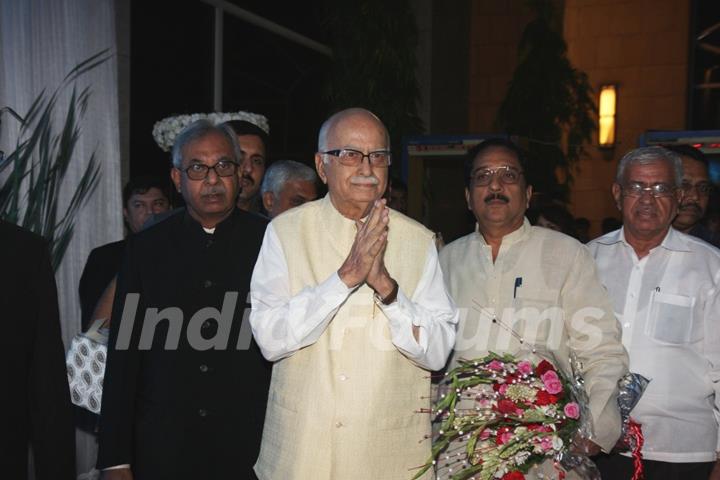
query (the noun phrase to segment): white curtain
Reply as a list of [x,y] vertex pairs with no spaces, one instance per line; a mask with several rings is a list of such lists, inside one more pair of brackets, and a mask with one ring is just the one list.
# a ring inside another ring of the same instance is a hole
[[[0,0],[0,106],[10,106],[23,116],[42,89],[52,92],[75,65],[103,49],[115,51],[114,0]],[[114,57],[78,80],[78,87],[90,86],[91,93],[88,110],[81,124],[81,133],[61,195],[62,207],[67,204],[94,150],[101,165],[101,175],[98,187],[88,203],[78,214],[74,236],[57,274],[64,340],[67,344],[80,327],[80,312],[77,288],[83,267],[91,248],[122,238],[121,171],[119,147],[117,61]],[[0,149],[8,152],[13,149],[18,129],[18,123],[5,114],[0,131]],[[58,103],[58,114],[64,114],[70,91]]]
[[[114,0],[0,0],[0,106],[10,106],[23,116],[43,89],[53,92],[71,69],[81,61],[104,49],[116,52]],[[56,274],[64,342],[67,346],[80,327],[78,284],[83,267],[91,248],[122,238],[121,169],[119,141],[117,56],[113,56],[110,60],[80,78],[78,87],[90,86],[92,91],[87,112],[81,124],[81,133],[61,194],[61,213],[69,200],[91,155],[95,151],[101,166],[101,175],[98,187],[88,203],[80,212],[76,220],[74,237]],[[18,126],[16,121],[4,114],[0,128],[0,150],[11,152],[15,144]],[[58,101],[58,114],[64,114],[70,92]]]

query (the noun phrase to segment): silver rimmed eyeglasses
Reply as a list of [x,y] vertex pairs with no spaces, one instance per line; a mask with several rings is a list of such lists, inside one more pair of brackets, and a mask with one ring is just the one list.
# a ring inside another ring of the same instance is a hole
[[646,192],[650,194],[652,197],[659,198],[672,196],[675,192],[677,188],[675,186],[665,183],[656,183],[649,185],[644,184],[640,182],[629,182],[622,186],[624,192],[627,196],[640,197]]
[[488,186],[496,175],[502,184],[514,184],[518,183],[523,172],[512,166],[502,166],[493,169],[489,168],[477,168],[471,175],[471,184],[474,186]]

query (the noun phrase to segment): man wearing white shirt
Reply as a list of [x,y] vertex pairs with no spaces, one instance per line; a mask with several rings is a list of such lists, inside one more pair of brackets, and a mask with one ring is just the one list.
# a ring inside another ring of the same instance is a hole
[[[623,327],[623,343],[630,354],[630,370],[652,380],[631,416],[642,425],[645,441],[643,448],[644,465],[647,479],[720,479],[720,468],[716,462],[718,446],[718,414],[720,378],[720,251],[703,241],[671,228],[681,197],[682,164],[678,155],[661,147],[647,147],[631,151],[620,161],[612,192],[623,219],[623,227],[591,242],[589,247],[596,261],[600,276],[612,299],[615,312]],[[597,461],[604,478],[629,478],[632,474],[632,458],[612,454]]]
[[328,196],[279,215],[267,230],[251,282],[252,311],[250,319],[254,335],[265,357],[274,363],[261,451],[255,470],[260,480],[289,479],[405,479],[412,476],[412,469],[423,464],[430,455],[430,415],[420,412],[429,408],[430,385],[429,372],[443,367],[454,341],[457,312],[444,287],[432,233],[414,221],[388,208],[381,197],[386,187],[390,158],[388,134],[380,119],[364,109],[349,109],[333,115],[321,126],[315,163],[320,179],[329,186]]
[[[592,258],[586,248],[573,238],[550,229],[531,226],[525,216],[532,193],[532,186],[527,178],[523,153],[509,139],[495,138],[486,140],[469,151],[465,159],[466,200],[477,221],[477,230],[447,245],[440,253],[440,260],[448,291],[463,313],[459,324],[455,348],[451,356],[450,367],[456,367],[459,359],[472,359],[487,355],[488,351],[525,355],[530,344],[539,354],[551,353],[560,368],[570,375],[572,366],[581,367],[588,396],[593,433],[590,439],[576,438],[573,447],[590,454],[611,450],[621,433],[621,420],[617,405],[617,382],[627,371],[627,355],[620,342],[620,327],[612,312],[610,302],[597,277]],[[449,454],[439,461],[438,478],[448,478],[462,466],[465,442],[457,442],[448,447]],[[530,473],[528,478],[553,478],[557,476],[551,461]],[[459,404],[461,408],[473,408],[475,401]],[[573,356],[581,365],[570,366]]]

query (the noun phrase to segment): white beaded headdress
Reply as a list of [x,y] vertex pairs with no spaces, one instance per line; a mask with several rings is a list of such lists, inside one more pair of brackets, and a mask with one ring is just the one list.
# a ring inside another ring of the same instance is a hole
[[242,111],[228,113],[218,112],[171,116],[156,122],[153,128],[153,136],[156,142],[161,149],[167,152],[171,150],[176,137],[186,126],[198,120],[205,119],[212,121],[216,125],[227,121],[238,120],[246,121],[255,125],[269,135],[269,126],[267,118],[263,115]]

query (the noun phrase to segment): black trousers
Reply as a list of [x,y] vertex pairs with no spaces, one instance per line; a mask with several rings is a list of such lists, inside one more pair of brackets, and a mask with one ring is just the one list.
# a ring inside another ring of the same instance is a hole
[[[645,480],[707,480],[716,462],[684,463],[676,463],[648,460],[643,460]],[[617,454],[602,454],[593,458],[600,471],[602,480],[631,480],[634,472],[634,464],[633,459]]]

